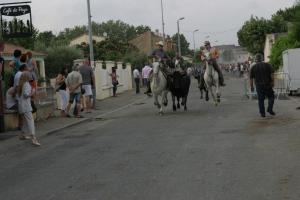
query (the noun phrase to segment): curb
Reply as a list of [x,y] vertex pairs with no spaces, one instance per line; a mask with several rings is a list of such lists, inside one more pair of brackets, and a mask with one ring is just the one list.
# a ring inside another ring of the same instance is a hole
[[53,129],[42,134],[43,135],[49,136],[54,134],[67,128],[68,128],[81,124],[85,122],[92,121],[92,119],[90,118],[85,118],[83,119],[82,119],[78,121],[71,123],[59,128]]

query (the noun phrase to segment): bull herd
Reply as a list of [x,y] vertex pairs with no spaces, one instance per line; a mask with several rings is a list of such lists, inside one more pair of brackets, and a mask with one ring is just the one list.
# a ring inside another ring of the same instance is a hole
[[153,65],[153,72],[151,80],[151,89],[153,94],[154,100],[154,104],[159,110],[159,114],[163,116],[165,107],[168,105],[168,101],[167,96],[168,92],[171,92],[172,99],[173,105],[173,111],[175,111],[183,106],[185,111],[187,111],[187,99],[191,83],[191,76],[195,76],[198,81],[198,85],[201,93],[201,98],[203,98],[203,93],[205,93],[205,100],[209,102],[209,93],[210,93],[216,106],[220,103],[220,93],[219,88],[218,73],[207,63],[205,71],[200,68],[195,67],[191,68],[190,66],[187,70],[182,71],[180,66],[176,65],[173,71],[171,77],[166,71],[161,63],[155,62]]

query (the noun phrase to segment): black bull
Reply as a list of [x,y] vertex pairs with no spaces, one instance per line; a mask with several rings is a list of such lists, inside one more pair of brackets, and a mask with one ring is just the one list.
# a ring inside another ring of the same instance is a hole
[[[169,82],[168,87],[171,92],[172,96],[173,106],[173,111],[175,111],[178,109],[180,109],[180,99],[182,99],[181,104],[184,108],[185,112],[187,109],[187,99],[191,82],[190,77],[186,74],[182,74],[179,72],[175,71],[172,76],[173,77],[169,77],[168,84]],[[177,105],[176,107],[175,101],[175,97],[177,100]]]

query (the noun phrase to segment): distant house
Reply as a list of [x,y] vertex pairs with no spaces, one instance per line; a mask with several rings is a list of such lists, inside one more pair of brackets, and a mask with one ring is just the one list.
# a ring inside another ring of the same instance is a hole
[[[73,46],[85,44],[89,44],[89,36],[88,34],[84,34],[74,39],[70,42],[70,46]],[[106,39],[105,37],[97,36],[93,36],[93,41],[97,42],[97,43],[105,40]]]
[[26,49],[23,47],[9,43],[4,43],[4,50],[2,53],[3,57],[5,60],[5,71],[10,70],[11,70],[8,66],[9,62],[13,59],[13,54],[16,49],[21,50],[23,54],[28,53],[26,52],[31,51],[33,55],[33,58],[36,60],[40,75],[41,78],[45,78],[46,76],[45,68],[45,64],[44,60],[47,55],[46,53],[41,52],[33,51]]
[[[156,43],[160,41],[163,41],[163,37],[162,34],[158,33],[158,31],[155,32],[149,31],[146,32],[129,41],[129,43],[136,47],[142,53],[147,54],[145,55],[150,55],[153,50],[156,49]],[[165,40],[165,44],[164,49],[167,51],[175,50],[176,49],[176,45],[173,42],[170,37],[167,37]]]
[[230,45],[222,45],[218,46],[214,46],[219,50],[220,54],[219,63],[227,64],[234,63],[243,63],[247,61],[248,61],[250,54],[246,49],[240,46]]
[[266,36],[264,52],[264,58],[265,62],[269,62],[270,60],[271,51],[273,46],[278,39],[287,35],[287,33],[273,33],[271,34],[267,34]]

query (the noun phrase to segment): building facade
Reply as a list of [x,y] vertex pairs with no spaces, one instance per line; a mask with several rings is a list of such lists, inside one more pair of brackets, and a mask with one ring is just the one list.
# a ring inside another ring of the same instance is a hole
[[287,33],[273,33],[271,34],[267,34],[266,36],[264,52],[264,58],[265,62],[269,62],[270,60],[271,51],[273,46],[278,39],[287,35]]
[[[88,34],[84,34],[74,39],[70,42],[70,46],[73,46],[85,44],[89,44],[89,36]],[[105,37],[97,36],[93,36],[93,41],[95,41],[97,43],[105,40],[106,39]]]
[[[137,48],[141,53],[148,55],[150,55],[155,48],[156,50],[156,43],[160,41],[163,41],[163,35],[157,32],[148,31],[138,36],[129,42],[131,44]],[[168,35],[165,39],[165,43],[164,48],[165,51],[169,51],[176,50],[176,46],[173,42],[171,38]]]

